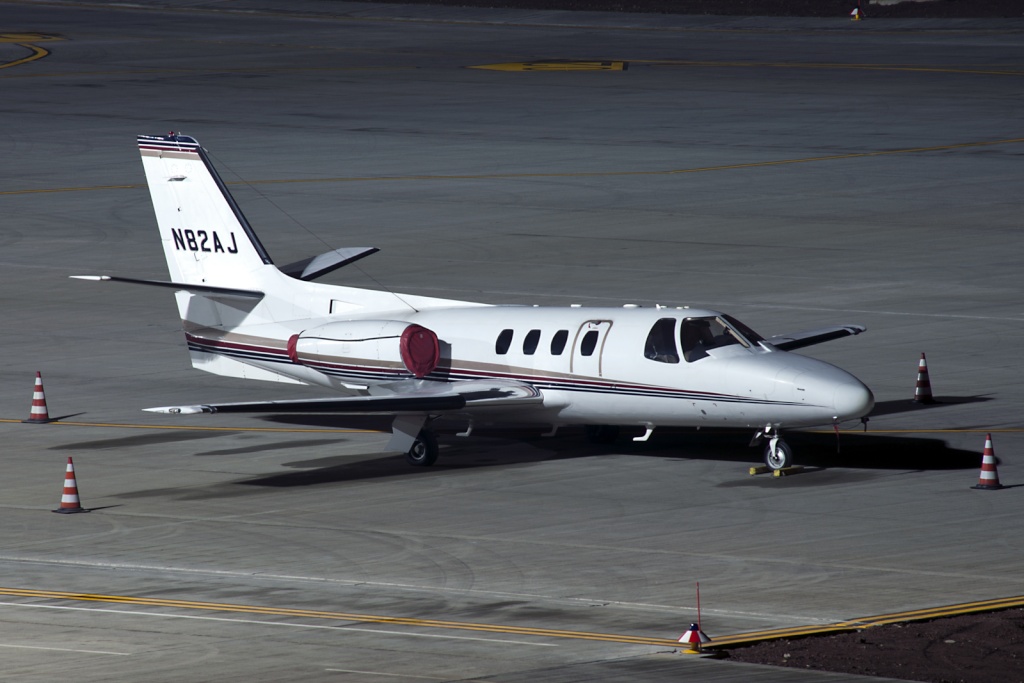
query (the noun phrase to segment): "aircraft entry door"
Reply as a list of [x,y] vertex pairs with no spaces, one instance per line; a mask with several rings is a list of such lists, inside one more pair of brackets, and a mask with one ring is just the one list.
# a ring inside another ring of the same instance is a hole
[[606,336],[612,325],[612,321],[604,320],[592,320],[582,324],[576,334],[573,345],[572,356],[570,371],[575,374],[595,376],[602,376],[602,365],[601,360]]

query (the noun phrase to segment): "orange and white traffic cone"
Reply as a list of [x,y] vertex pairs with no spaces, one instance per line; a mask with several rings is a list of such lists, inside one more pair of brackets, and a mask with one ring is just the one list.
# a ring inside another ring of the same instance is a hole
[[930,382],[925,354],[922,351],[919,363],[915,393],[914,398],[914,402],[925,404],[932,404],[937,403],[933,397]]
[[47,423],[55,421],[49,418],[40,372],[37,371],[31,408],[29,418],[21,422],[26,423]]
[[987,433],[983,454],[979,483],[971,488],[987,490],[998,489],[1004,488],[999,481],[994,450],[992,444],[991,435]]
[[59,509],[52,510],[57,513],[79,513],[90,511],[81,507],[77,486],[72,458],[68,456],[63,492]]

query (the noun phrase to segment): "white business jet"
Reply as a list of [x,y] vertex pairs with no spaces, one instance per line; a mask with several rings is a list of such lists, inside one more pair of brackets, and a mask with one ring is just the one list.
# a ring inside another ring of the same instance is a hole
[[339,249],[285,266],[276,267],[196,139],[185,135],[137,137],[170,275],[170,282],[107,276],[73,276],[173,288],[193,366],[218,375],[320,386],[338,393],[329,398],[159,407],[149,411],[178,414],[225,412],[385,414],[394,417],[388,451],[404,452],[412,465],[431,465],[439,452],[431,423],[441,417],[465,421],[464,437],[476,426],[507,422],[547,425],[549,435],[566,425],[584,425],[593,440],[612,440],[625,425],[644,432],[634,440],[645,441],[658,426],[754,428],[754,442],[765,440],[765,464],[776,470],[792,464],[792,450],[780,436],[780,429],[830,424],[866,416],[875,404],[871,391],[853,375],[824,362],[788,352],[794,349],[862,332],[864,327],[849,325],[766,339],[730,315],[688,308],[610,308],[501,306],[314,283],[315,278],[377,251],[374,247]]

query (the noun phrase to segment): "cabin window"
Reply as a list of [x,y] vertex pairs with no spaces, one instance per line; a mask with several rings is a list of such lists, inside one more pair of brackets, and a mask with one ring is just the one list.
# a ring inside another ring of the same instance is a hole
[[688,362],[696,361],[708,356],[707,350],[736,344],[740,344],[746,347],[750,346],[739,334],[729,327],[720,319],[713,317],[688,319],[683,321],[680,328],[680,337],[684,359]]
[[567,342],[568,336],[568,330],[559,330],[554,335],[551,341],[550,348],[552,355],[561,355],[563,352]]
[[523,353],[526,355],[533,355],[537,348],[539,341],[541,332],[537,329],[533,329],[528,332],[524,339],[523,346]]
[[657,321],[651,329],[646,341],[644,353],[646,358],[654,361],[674,364],[680,362],[675,337],[676,318],[664,318]]
[[498,355],[503,355],[507,353],[511,345],[514,333],[512,329],[504,329],[499,335],[496,341],[495,350]]
[[598,330],[589,330],[584,336],[580,344],[580,352],[582,356],[589,356],[593,355],[597,345],[599,334]]

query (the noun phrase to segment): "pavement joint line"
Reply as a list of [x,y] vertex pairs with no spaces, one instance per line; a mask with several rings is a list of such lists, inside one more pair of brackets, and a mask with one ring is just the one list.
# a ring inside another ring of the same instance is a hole
[[326,668],[325,671],[330,672],[353,673],[358,674],[400,678],[409,678],[429,680],[442,680],[442,678],[417,675],[405,674],[401,674],[356,670],[332,668]]
[[[208,68],[179,68],[165,67],[149,69],[133,69],[98,71],[79,71],[5,74],[0,78],[5,79],[91,77],[105,76],[182,73],[189,74],[260,73],[332,72],[377,71],[395,71],[416,70],[420,68],[416,66],[364,66],[342,67],[322,67],[309,66],[305,67],[296,67]],[[44,54],[1,65],[0,68],[14,66],[46,56],[50,53],[44,50]],[[34,46],[24,45],[35,50],[43,50]]]
[[[318,178],[269,179],[226,182],[228,186],[243,185],[334,183],[395,181],[498,180],[611,177],[674,175],[771,167],[798,164],[910,154],[915,154],[1024,143],[1024,137],[977,141],[939,145],[806,157],[677,169],[622,171],[504,173],[484,174],[420,174],[401,176],[361,176]],[[98,191],[118,189],[141,189],[146,186],[142,184],[87,186],[63,188],[44,188],[0,191],[0,196],[44,193]]]
[[[591,71],[595,70],[624,71],[631,64],[655,67],[761,68],[776,69],[834,70],[951,74],[956,75],[1023,76],[1024,71],[1020,70],[961,66],[962,67],[898,64],[726,61],[622,59],[585,60],[543,60],[467,66],[462,68],[498,71]],[[106,75],[128,75],[174,73],[268,73],[326,71],[381,71],[416,70],[424,67],[412,65],[372,66],[336,66],[217,68],[183,68],[165,67],[146,69],[21,73],[3,78],[51,78]],[[17,43],[33,52],[30,56],[0,65],[0,69],[17,66],[43,58],[51,54],[48,50],[29,43]],[[306,49],[323,50],[336,48],[306,46]],[[557,68],[557,64],[563,64],[564,68]],[[218,45],[222,41],[211,41]]]
[[[355,16],[347,14],[288,10],[269,11],[218,7],[181,7],[159,4],[150,5],[77,0],[32,0],[31,5],[94,8],[123,11],[188,14],[219,14],[242,17],[331,21],[343,23],[382,23],[485,27],[537,28],[579,30],[594,30],[643,33],[648,32],[675,33],[817,35],[833,36],[854,34],[862,36],[862,31],[846,22],[843,27],[787,29],[764,26],[731,28],[718,26],[695,27],[691,26],[644,26],[612,25],[574,21],[514,21],[402,16]],[[1016,28],[953,28],[872,30],[875,35],[1012,35],[1020,33]],[[24,0],[5,0],[9,3],[25,4]]]
[[[673,647],[677,646],[677,640],[616,634],[415,618],[239,604],[115,595],[0,587],[0,595],[32,598],[199,610],[333,620],[534,636],[561,639],[571,639]],[[862,630],[881,625],[992,611],[1024,606],[1024,595],[871,616],[829,624],[780,628],[716,637],[707,647],[726,647],[791,637],[804,637]]]
[[108,651],[53,647],[39,646],[16,644],[8,644],[0,644],[0,648],[23,649],[42,650],[46,651],[67,652],[90,654],[96,654],[120,656],[130,656],[131,653]]

